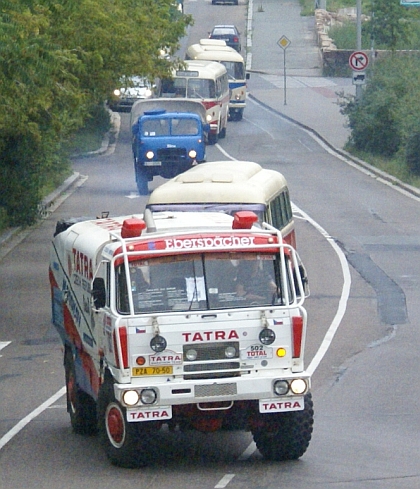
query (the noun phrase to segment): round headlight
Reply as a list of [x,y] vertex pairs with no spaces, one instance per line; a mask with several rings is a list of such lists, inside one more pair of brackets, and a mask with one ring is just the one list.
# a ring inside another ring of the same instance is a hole
[[139,400],[139,394],[137,391],[133,390],[128,390],[123,393],[122,398],[123,402],[128,406],[133,406],[137,404]]
[[235,347],[231,346],[229,346],[225,348],[225,357],[228,358],[234,358],[236,355],[236,351]]
[[197,155],[197,152],[194,150],[190,150],[188,154],[190,158],[195,159]]
[[212,116],[209,114],[206,115],[206,119],[209,123],[212,119]]
[[147,151],[145,157],[146,155],[146,158],[150,160],[153,159],[154,155],[153,151]]
[[287,381],[285,380],[278,380],[274,382],[273,389],[275,394],[280,396],[281,395],[286,395],[289,389],[289,385]]
[[151,339],[150,344],[151,349],[156,352],[161,352],[165,350],[167,345],[166,339],[160,335],[156,335]]
[[115,96],[119,97],[121,93],[119,89],[115,89],[113,93],[114,93]]
[[152,404],[156,402],[157,396],[157,392],[153,389],[147,388],[149,389],[143,389],[140,394],[140,399],[143,404]]
[[306,391],[307,387],[307,382],[303,379],[295,379],[291,381],[290,385],[291,391],[295,394],[302,394]]
[[188,361],[195,361],[197,357],[197,351],[194,349],[190,349],[186,351],[185,356]]
[[276,337],[275,332],[268,328],[265,328],[260,332],[259,337],[260,342],[264,345],[270,345],[274,342]]

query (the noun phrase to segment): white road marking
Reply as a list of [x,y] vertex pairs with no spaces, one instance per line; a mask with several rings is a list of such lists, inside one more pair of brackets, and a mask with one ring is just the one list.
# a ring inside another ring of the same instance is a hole
[[309,375],[313,375],[316,369],[325,355],[332,342],[333,338],[341,323],[343,317],[346,311],[348,299],[350,294],[351,280],[350,269],[344,253],[340,248],[335,241],[327,232],[324,228],[323,228],[307,214],[293,203],[293,213],[297,212],[314,227],[319,233],[323,235],[327,242],[331,245],[338,257],[340,262],[343,276],[343,285],[337,311],[318,350],[312,360],[310,364],[306,370]]
[[60,390],[46,401],[20,421],[0,439],[0,450],[16,435],[29,423],[44,411],[52,404],[61,397],[65,394],[67,388],[63,387]]
[[235,474],[226,474],[219,482],[215,487],[215,489],[221,489],[225,488],[228,484],[235,476]]
[[[0,342],[0,350],[1,350],[7,346],[12,342],[10,341],[6,341],[8,342]],[[1,354],[0,357],[2,356]]]
[[255,442],[251,442],[251,443],[246,449],[240,456],[238,459],[238,461],[244,461],[248,459],[257,449]]

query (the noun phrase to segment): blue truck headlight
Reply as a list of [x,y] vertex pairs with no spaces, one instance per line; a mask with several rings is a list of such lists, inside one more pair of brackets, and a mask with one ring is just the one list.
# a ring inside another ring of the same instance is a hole
[[147,159],[152,160],[154,156],[154,152],[150,150],[146,152],[146,155],[145,155]]
[[193,149],[189,151],[188,154],[191,159],[195,159],[197,156],[197,152]]

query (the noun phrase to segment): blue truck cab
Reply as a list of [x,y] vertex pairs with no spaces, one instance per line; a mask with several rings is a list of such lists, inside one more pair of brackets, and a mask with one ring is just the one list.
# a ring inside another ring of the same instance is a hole
[[161,176],[165,178],[172,178],[185,171],[197,163],[204,162],[206,158],[205,141],[209,127],[202,115],[196,112],[173,110],[166,109],[163,104],[163,108],[152,108],[144,111],[137,117],[132,118],[132,146],[137,187],[140,195],[148,195],[148,182],[153,180],[153,176]]

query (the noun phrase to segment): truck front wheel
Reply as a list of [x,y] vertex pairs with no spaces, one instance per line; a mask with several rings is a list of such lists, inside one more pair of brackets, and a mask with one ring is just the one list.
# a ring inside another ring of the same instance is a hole
[[260,415],[259,422],[252,430],[253,437],[257,447],[265,459],[269,460],[278,461],[296,460],[302,456],[306,451],[310,442],[313,429],[313,414],[314,416],[312,397],[309,392],[305,397],[305,405],[304,410]]
[[140,169],[137,166],[136,171],[136,181],[139,195],[148,195],[149,191],[148,190],[148,178],[145,172]]
[[78,386],[75,371],[75,367],[72,352],[67,349],[64,360],[66,383],[67,406],[67,410],[69,413],[72,427],[74,432],[78,434],[89,435],[93,434],[97,431],[96,410],[96,404],[92,397],[83,391]]
[[107,379],[100,389],[98,403],[98,425],[100,442],[107,456],[111,463],[117,466],[127,468],[137,468],[146,465],[145,452],[142,448],[143,442],[139,435],[138,423],[129,423],[126,419],[126,409],[114,398],[113,384],[111,380]]

